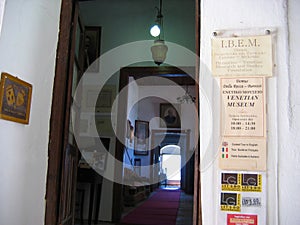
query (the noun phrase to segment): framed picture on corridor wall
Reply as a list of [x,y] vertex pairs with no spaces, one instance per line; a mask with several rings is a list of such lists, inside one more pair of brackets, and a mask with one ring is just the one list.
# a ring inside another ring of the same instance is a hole
[[86,26],[85,29],[85,43],[84,54],[85,52],[84,59],[84,70],[88,69],[89,72],[98,72],[99,70],[99,64],[98,59],[95,63],[95,60],[99,58],[100,54],[101,33],[101,27],[97,26]]
[[149,145],[149,121],[135,120],[134,143],[134,154],[137,155],[148,155]]
[[180,118],[180,105],[178,104],[165,103],[161,103],[160,106],[160,116],[161,120],[160,127],[175,128],[180,128],[181,123]]

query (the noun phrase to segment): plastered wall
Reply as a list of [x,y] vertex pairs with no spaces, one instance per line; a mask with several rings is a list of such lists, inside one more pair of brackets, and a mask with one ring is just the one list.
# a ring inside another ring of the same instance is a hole
[[[219,170],[216,150],[220,139],[220,131],[219,127],[220,121],[219,91],[218,80],[211,76],[211,43],[212,33],[216,30],[242,30],[246,33],[261,34],[262,30],[268,28],[274,30],[273,37],[274,62],[275,66],[272,78],[268,78],[266,90],[267,94],[267,150],[266,193],[266,224],[299,224],[300,218],[298,211],[299,207],[299,181],[294,178],[300,176],[299,165],[299,139],[295,138],[299,135],[299,120],[296,115],[299,110],[299,71],[297,64],[299,60],[299,54],[296,49],[300,47],[298,42],[299,32],[296,28],[299,24],[299,17],[296,12],[300,10],[300,4],[296,0],[292,1],[281,0],[273,1],[262,0],[244,1],[230,0],[225,2],[202,0],[201,5],[201,47],[200,84],[202,90],[200,99],[207,99],[199,103],[203,106],[210,105],[210,111],[201,107],[200,129],[201,149],[202,201],[203,225],[217,224],[217,215],[220,205],[217,187],[219,180],[218,174]],[[211,117],[210,121],[204,120]]]
[[15,0],[6,1],[4,13],[2,30],[0,40],[0,71],[9,73],[32,84],[33,88],[29,125],[25,125],[3,120],[0,120],[0,173],[1,180],[0,187],[0,223],[13,225],[28,224],[34,224],[39,225],[44,224],[46,179],[49,135],[49,123],[51,110],[52,92],[55,67],[56,51],[57,46],[60,8],[61,1],[35,0],[31,1]]

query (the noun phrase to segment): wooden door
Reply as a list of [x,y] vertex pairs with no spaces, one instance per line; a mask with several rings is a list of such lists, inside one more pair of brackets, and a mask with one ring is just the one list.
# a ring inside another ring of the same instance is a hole
[[56,224],[61,225],[70,225],[74,224],[75,200],[76,185],[78,158],[78,150],[74,136],[74,130],[76,130],[71,122],[71,114],[70,112],[72,104],[76,114],[76,104],[74,98],[75,91],[78,83],[83,73],[84,33],[84,28],[80,21],[78,6],[78,1],[67,0],[62,2],[62,13],[65,17],[60,24],[60,31],[58,47],[58,54],[56,64],[56,74],[54,84],[54,91],[50,127],[50,131],[49,152],[46,201],[46,210],[45,225],[52,225]]
[[72,120],[70,110],[72,105],[75,112],[75,120],[79,120],[79,114],[76,114],[77,105],[74,99],[76,88],[83,72],[84,27],[81,22],[78,12],[78,2],[75,2],[73,9],[73,18],[71,30],[71,35],[69,61],[69,67],[67,89],[66,107],[65,111],[64,144],[62,166],[61,188],[60,197],[59,210],[58,225],[70,225],[74,224],[75,202],[76,191],[77,175],[78,155],[79,151],[75,141],[74,132],[76,129],[75,124],[80,124],[78,123],[72,124]]

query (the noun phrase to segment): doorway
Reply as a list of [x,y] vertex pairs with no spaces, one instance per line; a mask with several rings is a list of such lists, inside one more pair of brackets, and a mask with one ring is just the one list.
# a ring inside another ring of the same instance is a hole
[[[67,186],[65,186],[63,176],[64,167],[63,162],[63,154],[67,149],[70,153],[74,152],[65,148],[64,142],[68,136],[68,128],[63,122],[62,125],[58,125],[57,121],[65,121],[67,117],[65,113],[68,108],[66,106],[66,102],[72,102],[71,93],[70,91],[66,91],[71,84],[72,76],[65,76],[71,71],[68,64],[72,64],[74,58],[67,57],[73,54],[72,51],[72,45],[70,45],[70,41],[73,37],[74,26],[72,26],[74,18],[78,15],[78,11],[74,10],[77,1],[67,0],[63,0],[62,5],[60,31],[56,72],[54,84],[54,91],[51,118],[50,138],[49,149],[49,157],[47,181],[46,208],[45,224],[50,225],[66,222],[63,224],[72,224],[73,219],[72,210],[74,206],[75,192],[72,191],[72,186],[74,189],[74,180],[68,180]],[[194,218],[195,224],[198,223],[199,207],[199,188],[195,194],[195,209]],[[67,219],[71,218],[68,222],[59,220],[60,216],[67,205],[69,214],[64,216]],[[197,12],[196,19],[196,36],[198,37],[199,17],[199,5],[197,0],[196,3]],[[68,199],[62,199],[62,196],[67,193],[62,192],[62,187],[68,187]],[[196,186],[199,187],[199,174],[195,173]],[[113,188],[115,193],[121,190],[116,183]],[[198,44],[199,38],[196,39],[196,51],[198,54]],[[120,203],[114,199],[114,208]],[[76,159],[72,164],[72,169],[76,164]],[[196,161],[194,165],[199,165]],[[101,1],[92,1],[96,3]],[[106,51],[105,47],[102,51]],[[64,204],[67,200],[68,204]],[[76,175],[77,171],[76,172],[72,175]],[[197,160],[198,156],[194,158]],[[76,157],[77,152],[74,156]]]
[[164,146],[161,150],[161,173],[166,175],[164,176],[166,176],[164,183],[165,187],[172,188],[180,188],[181,176],[181,167],[182,167],[181,163],[180,146],[176,145],[166,145],[168,146]]
[[[185,130],[184,129],[180,130],[173,130],[171,131],[158,129],[152,131],[152,141],[154,145],[160,145],[161,149],[160,152],[160,156],[167,157],[174,156],[175,160],[179,161],[178,160],[180,155],[180,162],[175,164],[176,168],[180,167],[180,183],[175,183],[179,188],[187,194],[194,195],[194,176],[190,175],[195,173],[194,169],[195,165],[194,151],[190,148],[191,138],[193,135],[189,129]],[[159,171],[165,172],[163,165]],[[172,185],[172,181],[168,181],[163,183],[168,185],[168,182]],[[177,170],[174,168],[174,175],[176,174]],[[172,163],[171,159],[169,163]],[[170,146],[170,148],[166,147]]]
[[[128,120],[133,124],[138,119],[150,124],[150,135],[149,140],[151,144],[149,149],[150,153],[144,156],[136,155],[121,144],[116,152],[120,152],[119,158],[128,158],[127,162],[134,161],[138,158],[141,162],[143,170],[149,164],[151,169],[148,169],[148,173],[143,173],[143,176],[150,180],[151,188],[151,193],[155,193],[157,188],[176,187],[186,194],[194,195],[194,150],[194,140],[196,128],[193,128],[194,122],[189,119],[194,118],[188,114],[192,112],[186,109],[195,107],[195,103],[185,103],[181,105],[177,103],[178,89],[187,85],[193,90],[192,95],[197,95],[197,86],[194,80],[185,71],[195,71],[192,67],[181,69],[174,67],[126,67],[121,69],[120,76],[120,90],[129,87],[126,92],[127,94],[121,103],[128,102],[119,106],[119,110],[123,112],[123,118],[119,118],[118,122],[123,121],[119,125],[124,126]],[[162,111],[167,111],[163,108],[166,104],[175,105],[177,109],[181,109],[179,113],[181,122],[179,127],[164,127],[159,118],[163,119],[163,115]],[[171,165],[177,164],[177,169],[179,173],[179,178],[172,179],[173,174],[172,169],[164,169],[170,166],[164,164],[169,161]],[[173,86],[166,83],[156,82],[156,78],[161,78],[172,80]],[[161,90],[167,90],[166,95],[174,97],[166,101],[165,96]],[[169,149],[165,147],[169,145],[177,145],[181,147]],[[121,149],[126,149],[123,156]],[[164,160],[170,156],[174,159]],[[134,103],[129,99],[136,98]],[[120,199],[115,199],[115,202],[120,202]],[[165,174],[166,179],[162,178]],[[166,176],[170,176],[168,180]],[[194,75],[194,72],[189,73]],[[187,127],[192,129],[186,129]]]

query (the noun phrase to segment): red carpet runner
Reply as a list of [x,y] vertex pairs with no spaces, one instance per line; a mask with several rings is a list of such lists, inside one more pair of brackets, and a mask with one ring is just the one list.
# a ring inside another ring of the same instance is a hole
[[177,212],[179,207],[180,194],[180,190],[166,190],[160,189],[148,199],[137,208],[127,215],[121,220],[121,224],[132,225],[175,225],[176,223]]

